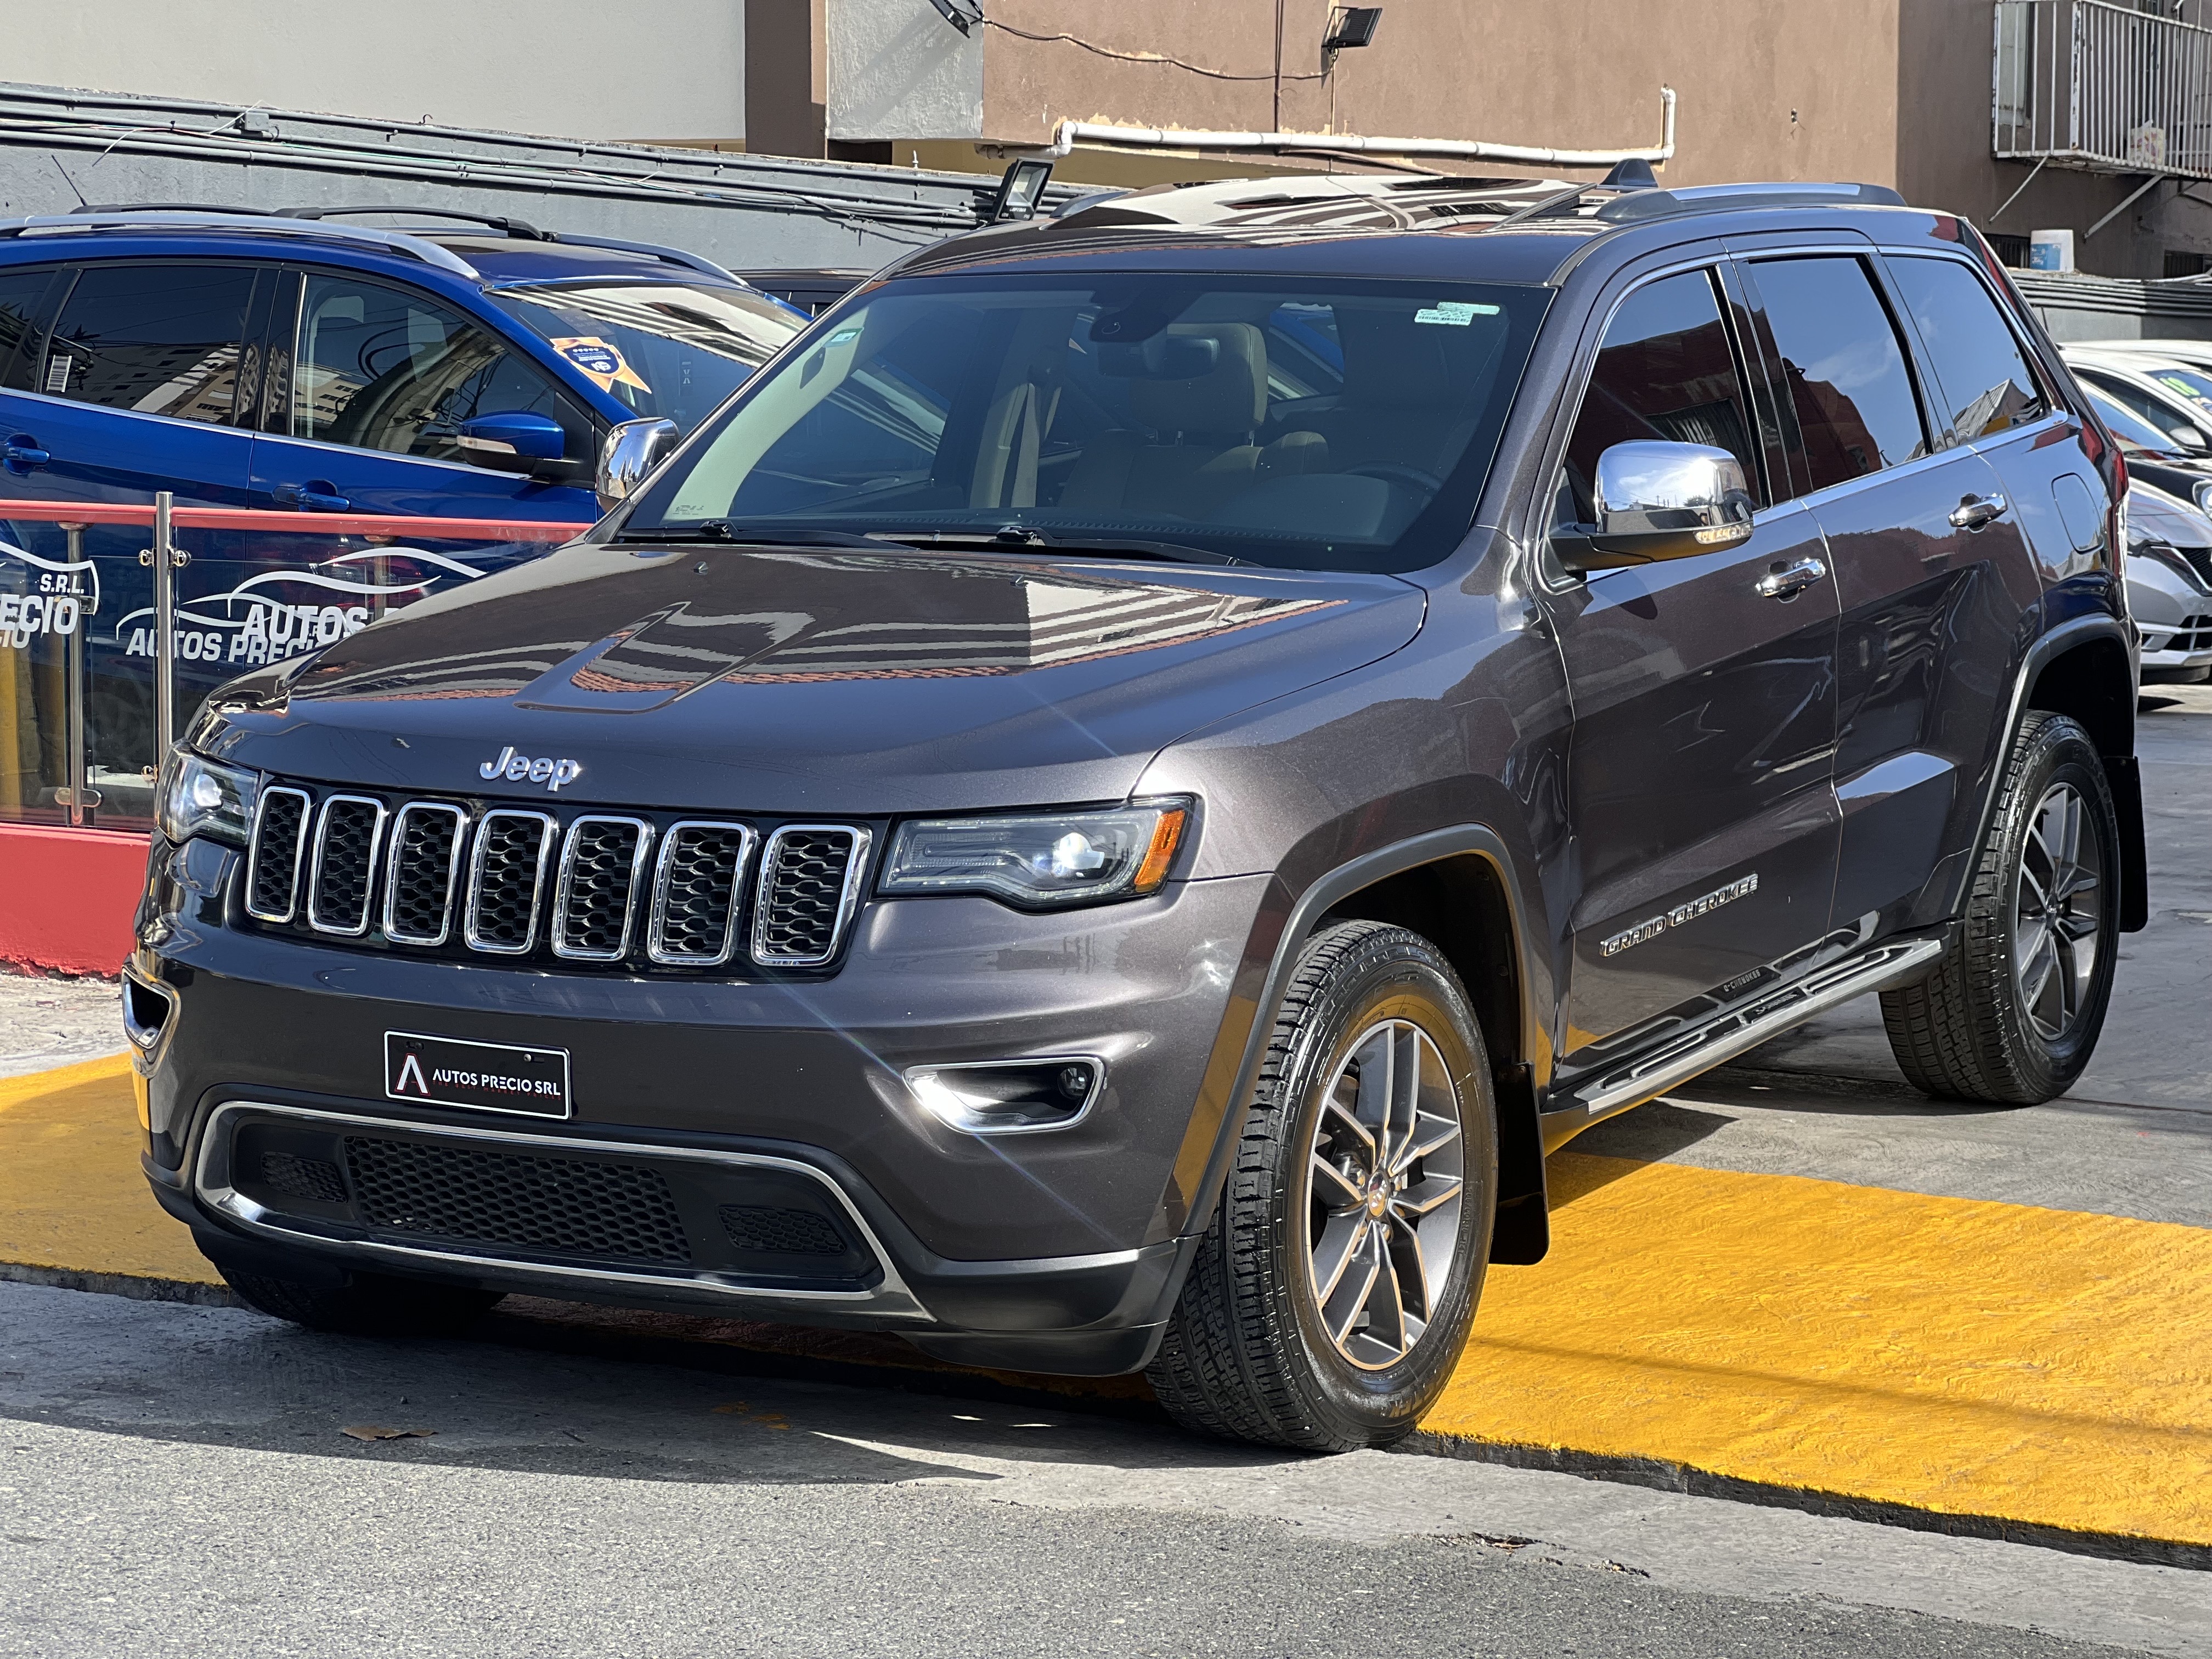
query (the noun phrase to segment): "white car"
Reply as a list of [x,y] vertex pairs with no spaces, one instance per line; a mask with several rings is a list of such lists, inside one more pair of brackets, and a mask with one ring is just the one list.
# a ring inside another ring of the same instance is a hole
[[2124,576],[2130,607],[2141,637],[2142,679],[2199,681],[2212,678],[2212,517],[2165,491],[2138,480],[2132,482],[2126,500],[2128,554]]
[[2212,343],[2164,340],[2067,345],[2061,349],[2064,361],[2085,386],[2107,395],[2171,438],[2170,449],[2191,459],[2212,458]]

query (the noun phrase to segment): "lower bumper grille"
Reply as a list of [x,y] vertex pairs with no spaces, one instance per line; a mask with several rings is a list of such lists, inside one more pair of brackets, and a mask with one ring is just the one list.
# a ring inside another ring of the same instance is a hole
[[538,1254],[643,1262],[680,1268],[692,1264],[692,1254],[666,1179],[653,1168],[484,1152],[441,1145],[349,1135],[343,1151],[362,1218],[380,1231],[465,1243],[504,1246]]

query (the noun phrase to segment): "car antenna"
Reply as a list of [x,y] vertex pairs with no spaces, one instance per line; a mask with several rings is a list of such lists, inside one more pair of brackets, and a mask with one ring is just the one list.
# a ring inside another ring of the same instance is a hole
[[89,204],[57,156],[49,155],[50,159],[77,198],[81,209],[88,209]]

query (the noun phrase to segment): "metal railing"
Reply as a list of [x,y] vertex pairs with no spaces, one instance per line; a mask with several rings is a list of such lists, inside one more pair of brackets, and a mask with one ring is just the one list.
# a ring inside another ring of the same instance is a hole
[[2106,0],[1996,0],[1994,9],[1993,150],[1995,156],[2097,172],[2212,179],[2212,29]]
[[164,756],[214,686],[240,674],[325,646],[416,599],[470,582],[580,535],[588,524],[174,506],[166,492],[149,504],[0,497],[0,822],[143,831],[150,823],[154,781]]

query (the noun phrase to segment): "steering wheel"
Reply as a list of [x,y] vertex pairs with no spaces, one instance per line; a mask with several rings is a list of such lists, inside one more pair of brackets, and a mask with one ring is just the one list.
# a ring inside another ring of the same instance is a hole
[[1414,488],[1432,495],[1440,493],[1443,488],[1443,481],[1433,474],[1408,465],[1395,463],[1376,463],[1349,468],[1343,476],[1369,477]]

